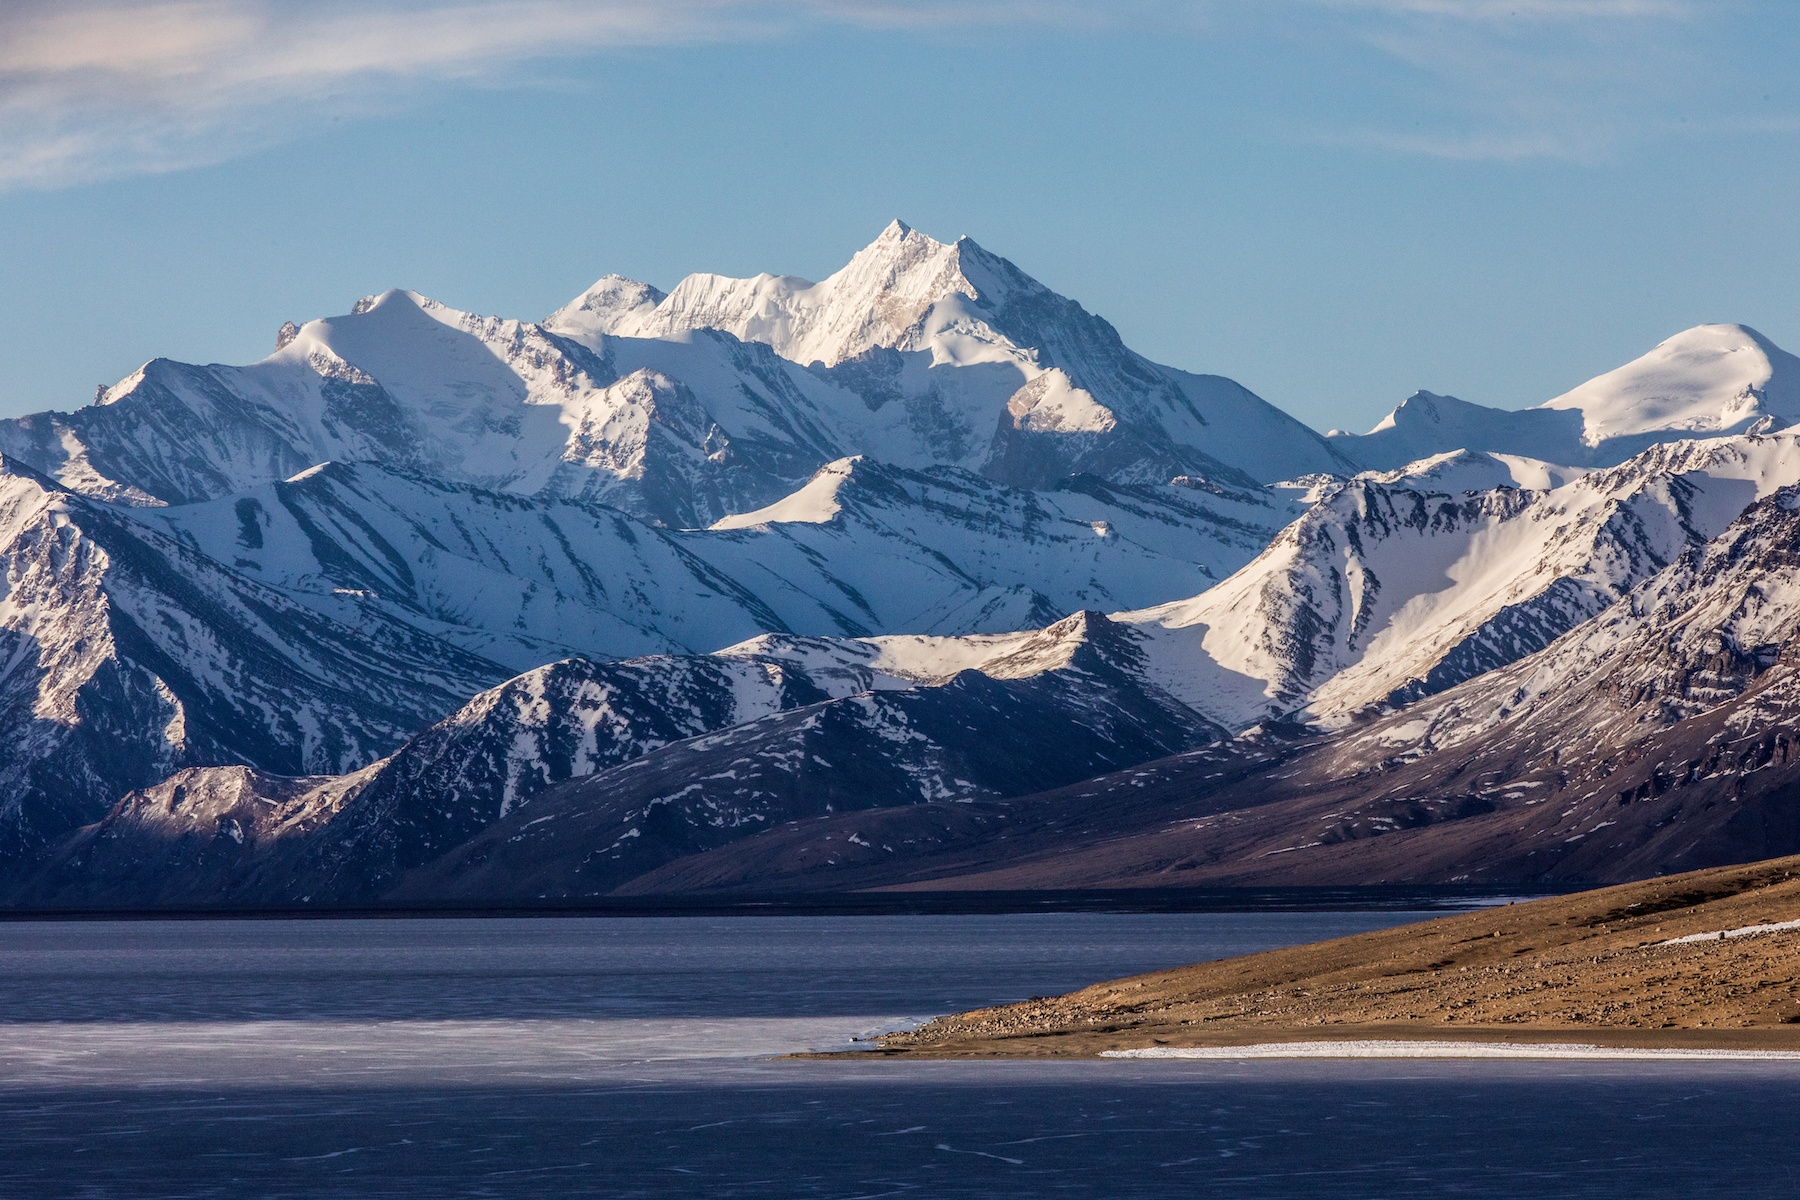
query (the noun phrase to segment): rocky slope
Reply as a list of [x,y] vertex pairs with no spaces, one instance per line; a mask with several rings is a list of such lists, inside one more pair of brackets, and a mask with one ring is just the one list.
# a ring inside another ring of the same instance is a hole
[[499,664],[388,616],[361,596],[344,593],[303,605],[132,519],[129,511],[71,494],[18,465],[0,463],[0,554],[7,584],[0,614],[5,666],[0,667],[0,722],[9,749],[0,762],[0,858],[29,855],[46,841],[103,815],[122,792],[190,765],[247,760],[282,773],[340,771],[365,763],[456,706],[464,695],[507,675]]
[[[992,809],[963,838],[878,861],[866,854],[834,875],[789,880],[757,859],[776,860],[780,848],[749,845],[687,864],[687,876],[717,886],[1001,888],[1437,882],[1571,886],[1624,880],[1794,852],[1800,848],[1800,811],[1792,802],[1800,775],[1800,702],[1792,651],[1800,615],[1790,584],[1800,557],[1800,518],[1792,488],[1757,503],[1713,542],[1693,549],[1598,615],[1539,652],[1386,716],[1328,736],[1253,739],[1145,765]],[[898,815],[879,830],[893,845],[905,844],[907,820],[928,821],[924,813]],[[822,822],[786,839],[842,837],[842,829]]]
[[[1526,645],[1453,687],[1389,701],[1393,714],[1351,721],[1329,736],[1296,724],[1190,752],[1221,731],[1167,679],[1165,644],[1140,622],[1088,617],[1038,633],[833,639],[758,638],[722,656],[751,656],[816,682],[758,720],[730,707],[692,743],[666,734],[623,767],[590,756],[532,778],[551,790],[527,813],[493,769],[450,787],[440,769],[408,776],[417,806],[480,813],[397,858],[354,848],[398,838],[399,809],[348,801],[381,793],[360,777],[315,781],[304,794],[281,791],[254,843],[285,843],[251,884],[235,892],[201,872],[176,889],[191,901],[385,897],[470,902],[598,895],[611,891],[1090,886],[1372,881],[1586,882],[1689,867],[1800,846],[1800,825],[1786,813],[1786,727],[1799,719],[1780,654],[1800,611],[1778,584],[1792,573],[1797,525],[1790,488],[1772,491],[1710,541],[1698,541],[1713,514],[1771,484],[1791,457],[1782,438],[1665,447],[1646,459],[1683,470],[1587,477],[1603,518],[1559,521],[1581,532],[1579,562],[1629,573],[1656,565],[1631,559],[1658,531],[1670,546],[1696,542],[1624,596],[1534,652]],[[173,824],[238,857],[234,828],[219,824],[211,788],[189,780],[132,800],[101,826],[120,862],[64,849],[62,882],[32,895],[81,899],[80,877],[129,881],[167,872],[134,866]],[[1543,497],[1501,492],[1437,500],[1458,515],[1498,500],[1530,507]],[[331,845],[337,867],[302,866],[290,857],[300,845]],[[538,709],[550,723],[572,702],[565,696]],[[784,716],[809,695],[837,699]],[[298,894],[270,887],[268,880],[305,881]],[[226,773],[224,786],[236,798],[245,777]],[[741,686],[699,675],[719,693]],[[400,778],[391,762],[369,777]],[[354,838],[362,813],[381,814]],[[1630,530],[1607,543],[1595,530]],[[982,782],[995,763],[1006,781]]]
[[231,767],[187,771],[127,797],[103,820],[64,842],[15,900],[50,906],[366,904],[383,901],[515,903],[603,894],[665,861],[798,819],[836,811],[963,801],[1028,793],[1216,739],[1220,731],[1165,695],[1136,685],[1134,636],[1096,614],[1080,614],[1036,635],[995,640],[985,670],[903,678],[880,669],[891,646],[764,638],[716,656],[655,658],[601,665],[575,660],[537,670],[483,695],[382,762],[345,776],[294,781]]
[[882,1037],[880,1053],[928,1056],[1091,1056],[1105,1051],[1309,1041],[1400,1040],[1587,1043],[1605,1046],[1794,1049],[1800,1046],[1800,869],[1800,859],[1786,858],[1518,904],[1357,936],[1099,983],[1074,993],[939,1018],[917,1030]]
[[1117,616],[1152,635],[1151,664],[1159,682],[1229,728],[1294,714],[1332,728],[1362,714],[1406,703],[1519,659],[1587,620],[1683,553],[1718,536],[1746,505],[1800,479],[1800,438],[1788,434],[1660,444],[1621,465],[1541,492],[1512,487],[1457,493],[1426,490],[1430,469],[1389,482],[1360,478],[1327,495],[1238,573],[1191,599]]

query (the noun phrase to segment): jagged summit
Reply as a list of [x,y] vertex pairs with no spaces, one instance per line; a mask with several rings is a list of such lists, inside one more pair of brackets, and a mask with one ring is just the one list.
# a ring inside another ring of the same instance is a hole
[[[604,280],[548,320],[547,327],[576,333],[588,328],[624,337],[664,337],[703,328],[721,330],[743,340],[767,344],[783,357],[804,364],[818,362],[829,367],[878,347],[914,349],[924,332],[918,327],[932,307],[955,296],[978,300],[977,286],[966,278],[960,266],[966,243],[943,244],[896,220],[837,272],[817,283],[796,276],[763,274],[743,279],[711,274],[690,275],[652,305],[645,303],[654,292],[642,285]],[[967,241],[968,250],[986,269],[989,256]]]
[[1319,436],[1228,379],[1190,374],[1154,364],[1128,349],[1113,326],[967,237],[943,243],[896,220],[838,271],[819,282],[774,273],[739,279],[709,274],[689,275],[653,306],[640,286],[604,281],[549,319],[545,327],[601,352],[625,340],[681,340],[708,330],[761,346],[856,395],[862,408],[837,414],[850,429],[843,448],[912,468],[934,463],[974,469],[1006,483],[1040,487],[1081,471],[1120,481],[1163,483],[1182,474],[1249,487],[1306,474],[1355,469]]
[[615,274],[607,274],[576,298],[545,319],[544,326],[585,338],[618,332],[621,324],[639,319],[656,308],[666,298],[664,293],[650,285]]
[[939,346],[945,360],[960,360],[957,350],[981,360],[979,342],[1014,341],[1013,349],[1037,349],[1030,337],[1017,341],[991,321],[1020,296],[1042,297],[1070,305],[1009,261],[984,249],[967,235],[945,244],[895,219],[841,269],[817,283],[797,276],[762,273],[745,279],[706,273],[687,276],[667,296],[644,284],[609,275],[545,321],[546,328],[576,336],[666,337],[702,329],[722,330],[744,341],[764,343],[788,360],[831,367],[878,349],[915,350],[932,346],[935,338],[958,324],[975,345]]

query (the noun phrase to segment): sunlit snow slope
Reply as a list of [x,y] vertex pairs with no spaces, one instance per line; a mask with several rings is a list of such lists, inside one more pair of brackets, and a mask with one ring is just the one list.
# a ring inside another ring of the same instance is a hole
[[[0,853],[15,884],[44,868],[33,895],[75,902],[294,902],[309,897],[594,895],[783,823],[822,820],[847,808],[995,803],[1207,744],[1222,762],[1299,737],[1356,739],[1445,695],[1501,704],[1477,686],[1611,621],[1628,641],[1645,615],[1618,605],[1728,535],[1743,513],[1800,481],[1800,363],[1742,325],[1700,326],[1536,409],[1507,413],[1422,391],[1366,435],[1318,435],[1229,380],[1157,365],[1128,349],[1112,326],[967,238],[941,243],[896,222],[829,278],[691,276],[667,291],[611,275],[541,323],[474,315],[401,289],[364,298],[347,314],[284,327],[273,355],[245,367],[152,361],[81,409],[0,421],[0,700]],[[953,820],[928,836],[953,841],[969,832]]]

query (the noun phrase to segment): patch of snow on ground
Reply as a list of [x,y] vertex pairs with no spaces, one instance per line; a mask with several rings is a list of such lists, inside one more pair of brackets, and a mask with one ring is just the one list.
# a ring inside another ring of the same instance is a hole
[[1720,940],[1796,929],[1800,929],[1800,920],[1759,924],[1727,930],[1699,933],[1663,941],[1655,944],[1661,946],[1684,944],[1712,940]]
[[1800,1052],[1714,1049],[1671,1049],[1628,1047],[1606,1047],[1582,1043],[1541,1043],[1353,1040],[1257,1044],[1231,1047],[1158,1047],[1102,1052],[1100,1057],[1131,1059],[1181,1059],[1204,1060],[1358,1058],[1658,1060],[1725,1060],[1764,1059],[1800,1061]]

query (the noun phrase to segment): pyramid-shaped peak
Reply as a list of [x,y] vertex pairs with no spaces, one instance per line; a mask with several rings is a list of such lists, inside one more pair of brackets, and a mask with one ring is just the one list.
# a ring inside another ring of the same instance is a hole
[[626,332],[626,327],[643,321],[651,316],[665,299],[665,294],[653,286],[618,274],[609,274],[602,277],[580,295],[544,320],[543,325],[552,331],[581,339],[589,339],[593,336]]
[[855,254],[843,269],[828,277],[824,283],[829,284],[836,280],[867,274],[871,270],[884,270],[897,273],[908,270],[926,262],[947,262],[955,258],[956,245],[941,242],[895,219],[871,242]]

